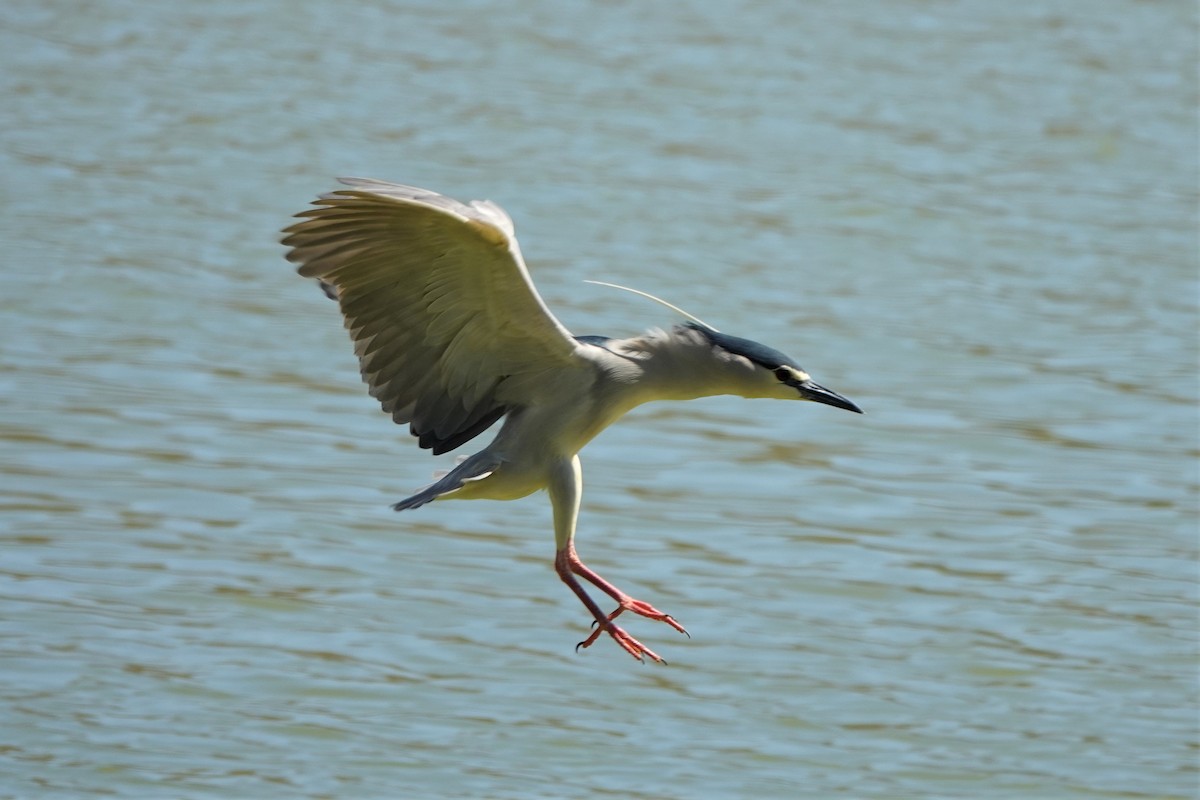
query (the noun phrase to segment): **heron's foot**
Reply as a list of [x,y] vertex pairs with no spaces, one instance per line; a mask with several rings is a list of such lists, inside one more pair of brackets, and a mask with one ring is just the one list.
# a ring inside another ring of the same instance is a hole
[[622,609],[618,609],[601,624],[597,622],[597,626],[589,637],[576,645],[576,651],[590,646],[599,636],[602,632],[607,631],[614,640],[627,652],[638,661],[644,663],[645,656],[657,663],[668,664],[665,660],[652,650],[647,647],[620,627],[614,624],[612,620]]
[[606,618],[607,626],[601,626],[598,620],[593,622],[593,630],[587,639],[580,643],[578,647],[588,648],[597,639],[606,627],[615,627],[610,624],[623,612],[627,610],[653,620],[664,622],[690,638],[690,633],[670,615],[660,611],[648,603],[625,596],[619,600],[620,605]]
[[[585,565],[579,558],[570,540],[556,552],[555,567],[558,575],[579,598],[592,615],[594,629],[587,638],[576,646],[576,650],[589,647],[606,631],[624,650],[641,662],[646,656],[658,663],[666,663],[663,659],[615,624],[614,620],[625,611],[666,623],[687,636],[687,631],[674,618],[645,602],[634,599],[615,587]],[[576,579],[577,574],[618,602],[618,607],[607,617]]]

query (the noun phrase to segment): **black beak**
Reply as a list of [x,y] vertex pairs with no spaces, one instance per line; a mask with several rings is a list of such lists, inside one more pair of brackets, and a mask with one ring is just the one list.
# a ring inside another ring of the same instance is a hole
[[825,388],[810,380],[806,380],[793,384],[804,399],[829,405],[861,414],[864,413],[856,404],[835,392]]

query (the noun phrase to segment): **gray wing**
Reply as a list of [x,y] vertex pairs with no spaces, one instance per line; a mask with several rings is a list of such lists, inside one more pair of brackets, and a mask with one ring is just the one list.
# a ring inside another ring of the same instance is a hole
[[409,423],[421,446],[439,453],[454,449],[485,430],[508,411],[529,404],[549,373],[570,369],[586,370],[573,337],[553,316],[535,290],[520,253],[510,217],[495,203],[475,201],[468,205],[423,189],[367,179],[341,179],[349,188],[323,195],[284,233],[288,259],[299,264],[299,275],[319,279],[337,297],[370,393],[398,423]]

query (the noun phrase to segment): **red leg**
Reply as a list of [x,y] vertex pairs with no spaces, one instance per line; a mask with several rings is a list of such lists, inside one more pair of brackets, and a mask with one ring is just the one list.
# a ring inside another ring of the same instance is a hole
[[[561,578],[577,595],[595,618],[595,629],[576,649],[589,647],[605,630],[628,652],[640,661],[643,654],[660,663],[665,663],[662,659],[612,622],[623,612],[628,610],[645,617],[664,622],[687,636],[687,631],[673,617],[660,611],[648,603],[637,600],[622,592],[583,564],[571,543],[556,553],[556,570]],[[617,609],[606,617],[574,577],[573,573],[579,575],[606,593],[619,603]]]
[[571,571],[589,581],[618,602],[618,607],[607,619],[613,619],[623,611],[628,610],[645,617],[666,623],[678,631],[690,637],[685,628],[670,615],[660,611],[650,604],[633,598],[618,589],[589,568],[580,560],[572,545],[567,547],[567,558]]

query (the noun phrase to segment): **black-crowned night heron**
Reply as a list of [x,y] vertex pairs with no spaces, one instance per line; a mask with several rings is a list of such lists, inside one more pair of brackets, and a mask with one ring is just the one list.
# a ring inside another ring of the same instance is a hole
[[[855,403],[815,383],[794,359],[757,342],[725,334],[693,317],[669,331],[654,330],[627,339],[571,335],[547,308],[534,288],[520,253],[510,217],[497,205],[483,200],[465,204],[423,189],[366,179],[342,179],[347,187],[322,196],[285,233],[289,260],[300,263],[299,275],[319,280],[327,293],[338,301],[370,392],[397,423],[407,424],[421,446],[438,454],[458,448],[504,417],[499,433],[486,448],[464,459],[432,485],[393,506],[397,510],[412,509],[438,499],[516,499],[547,488],[552,503],[556,545],[556,571],[592,614],[596,628],[578,647],[588,647],[604,631],[636,659],[663,660],[613,621],[626,610],[687,632],[671,616],[622,592],[583,564],[573,547],[583,482],[578,452],[595,436],[635,406],[654,400],[683,400],[716,395],[813,401],[860,413]],[[578,575],[617,602],[614,612],[606,615],[577,580]]]

